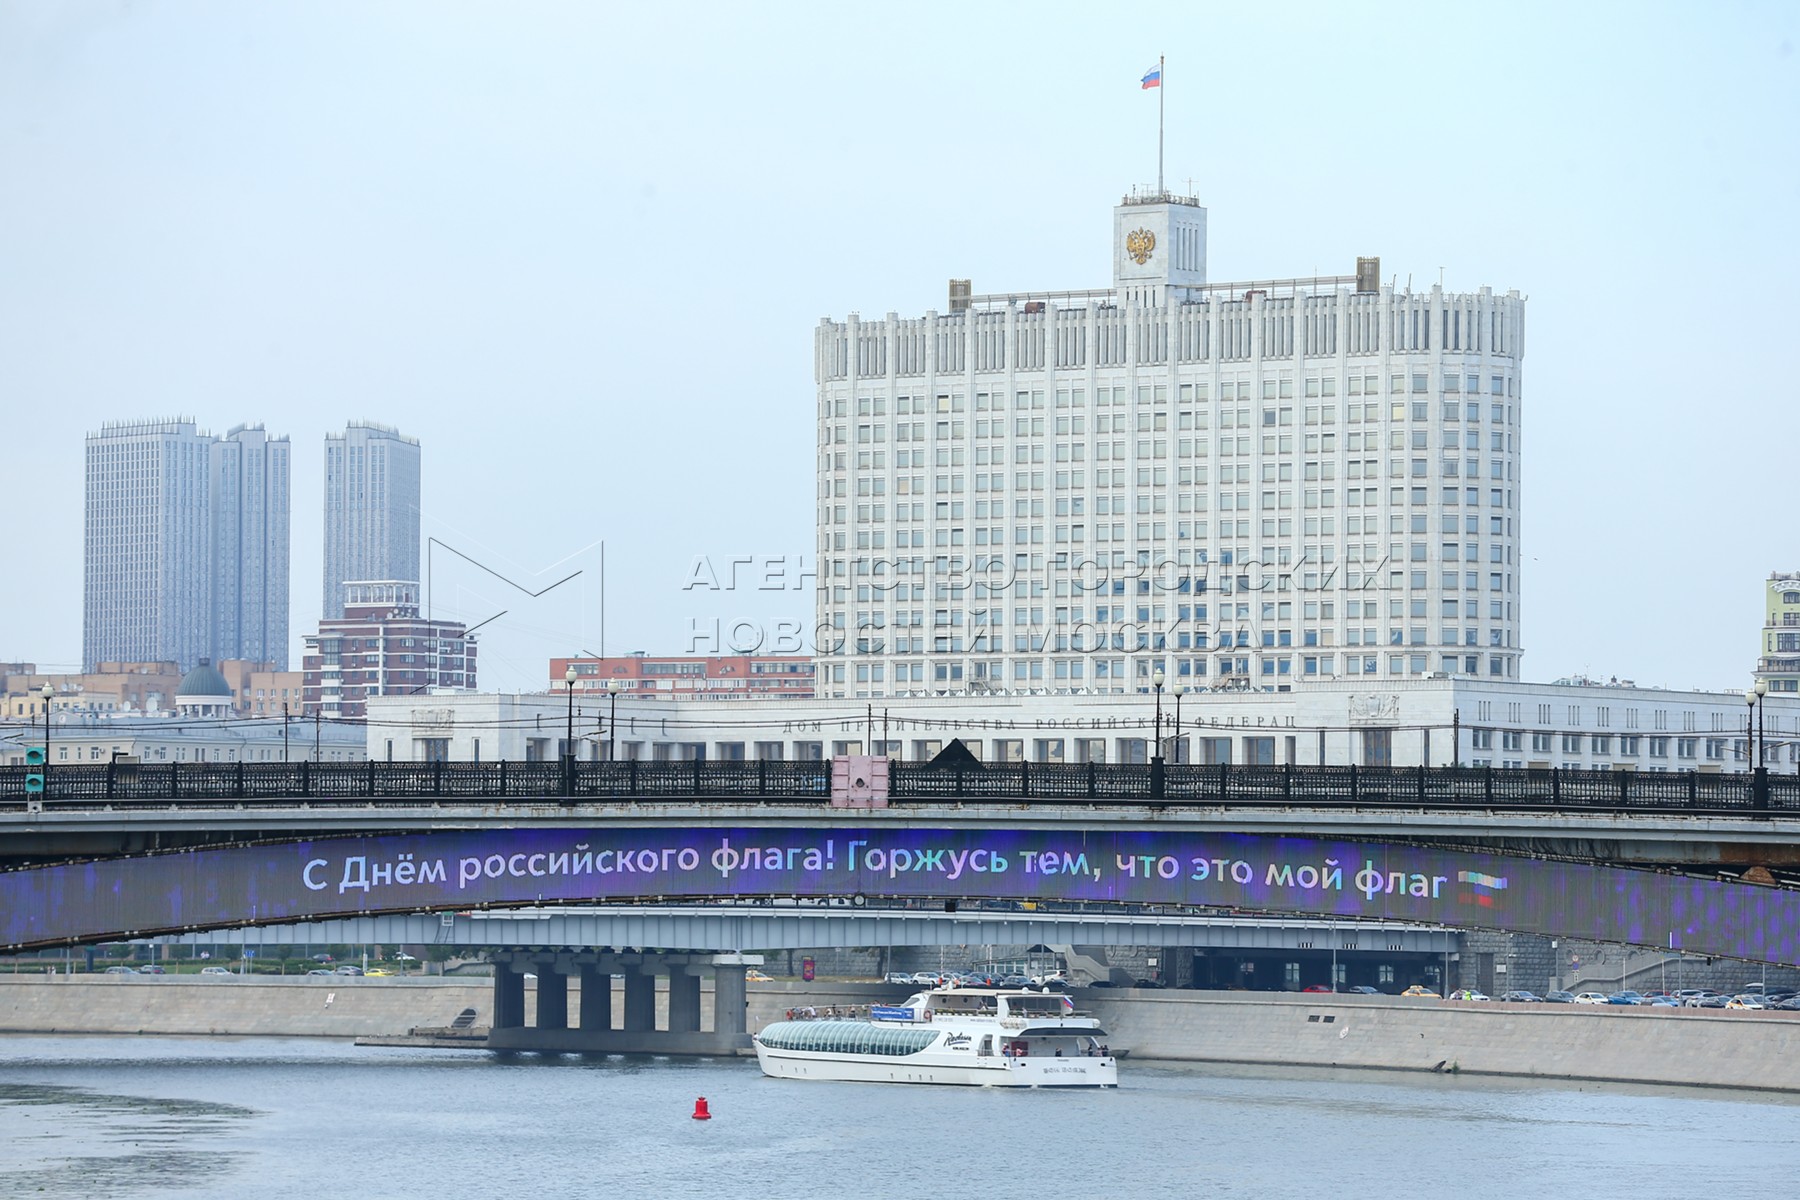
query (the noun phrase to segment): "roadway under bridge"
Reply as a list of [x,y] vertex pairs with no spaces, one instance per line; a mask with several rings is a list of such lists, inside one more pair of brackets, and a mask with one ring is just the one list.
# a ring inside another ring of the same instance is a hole
[[[726,947],[753,947],[758,951],[836,947],[994,946],[1040,944],[1067,948],[1135,946],[1231,953],[1312,950],[1321,946],[1346,955],[1374,953],[1415,968],[1426,959],[1443,959],[1445,978],[1458,937],[1453,930],[1389,924],[1247,919],[1162,912],[1128,913],[949,912],[768,904],[610,906],[443,914],[396,914],[186,935],[165,941],[197,946],[239,945],[265,956],[271,948],[359,945],[483,947],[494,970],[494,1019],[484,1044],[492,1049],[586,1052],[733,1053],[749,1048],[745,1022],[745,969],[764,960]],[[710,1004],[701,983],[710,980]]]
[[1442,954],[1456,949],[1455,930],[1377,922],[1327,922],[1281,918],[1258,919],[1165,912],[1053,913],[852,908],[818,905],[722,905],[648,905],[493,911],[484,913],[398,914],[197,933],[170,940],[193,945],[296,946],[355,945],[553,948],[660,947],[773,950],[836,947],[899,947],[1037,944],[1252,949],[1308,949],[1321,945],[1356,950]]

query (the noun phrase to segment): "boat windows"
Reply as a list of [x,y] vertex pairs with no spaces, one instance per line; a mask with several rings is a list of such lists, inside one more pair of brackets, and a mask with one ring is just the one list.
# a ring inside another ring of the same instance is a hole
[[764,1029],[758,1036],[763,1045],[772,1049],[809,1052],[899,1057],[917,1053],[934,1043],[938,1035],[936,1030],[896,1026],[877,1026],[861,1022],[821,1020],[800,1022],[777,1022]]

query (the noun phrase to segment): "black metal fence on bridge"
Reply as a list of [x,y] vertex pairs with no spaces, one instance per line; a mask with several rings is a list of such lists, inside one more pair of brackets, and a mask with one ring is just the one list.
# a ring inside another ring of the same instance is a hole
[[[912,764],[895,761],[889,768],[889,804],[979,802],[1053,805],[1204,807],[1308,806],[1545,811],[1664,812],[1750,816],[1800,812],[1800,777],[1766,773],[1657,772],[1477,767],[1260,766],[1164,764]],[[183,763],[56,766],[45,772],[43,793],[27,795],[25,767],[0,767],[0,811],[154,808],[208,804],[253,807],[450,804],[510,801],[548,803],[703,801],[826,804],[832,794],[830,761],[689,761],[672,762]]]

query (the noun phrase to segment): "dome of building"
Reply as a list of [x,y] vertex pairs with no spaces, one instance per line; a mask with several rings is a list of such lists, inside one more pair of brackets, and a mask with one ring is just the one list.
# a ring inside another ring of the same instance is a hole
[[202,658],[194,668],[184,676],[177,690],[176,697],[231,697],[232,693],[229,685],[221,673],[211,665],[210,659]]

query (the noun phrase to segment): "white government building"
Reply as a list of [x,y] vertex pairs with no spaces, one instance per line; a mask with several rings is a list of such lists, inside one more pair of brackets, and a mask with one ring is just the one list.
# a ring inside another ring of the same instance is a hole
[[[1155,740],[1157,694],[910,697],[873,701],[640,699],[624,693],[612,704],[554,693],[375,697],[368,702],[368,757],[378,761],[555,761],[564,751],[571,724],[579,760],[811,760],[872,751],[924,762],[957,737],[985,762],[1145,762]],[[1588,684],[1539,684],[1467,679],[1302,682],[1283,692],[1183,691],[1166,684],[1160,696],[1165,757],[1169,762],[1254,764],[1467,765],[1669,771],[1742,771],[1747,769],[1747,703],[1741,695]],[[1800,699],[1770,695],[1763,713],[1769,768],[1793,773],[1800,736]],[[616,709],[616,729],[605,724]]]
[[1114,211],[1111,289],[972,295],[965,281],[952,281],[948,313],[823,322],[816,332],[819,507],[818,694],[847,699],[994,691],[1071,694],[1143,692],[1158,668],[1174,683],[1278,690],[1304,682],[1519,677],[1519,468],[1524,304],[1519,293],[1411,291],[1380,280],[1378,260],[1360,260],[1356,276],[1215,284],[1206,279],[1206,212],[1192,196],[1129,196]]
[[[568,747],[585,760],[812,760],[874,751],[923,762],[957,737],[985,762],[1145,762],[1154,752],[1160,701],[1164,758],[1180,763],[1417,765],[1738,771],[1751,765],[1745,696],[1593,684],[1531,684],[1519,680],[1519,465],[1523,302],[1518,293],[1396,290],[1366,258],[1351,277],[1212,285],[1206,281],[1206,213],[1191,196],[1130,196],[1114,210],[1112,289],[980,296],[953,280],[948,313],[824,323],[817,329],[819,562],[817,700],[592,699],[563,693],[372,698],[367,754],[373,760],[556,760]],[[1761,711],[1769,767],[1793,771],[1800,700],[1769,695]]]

